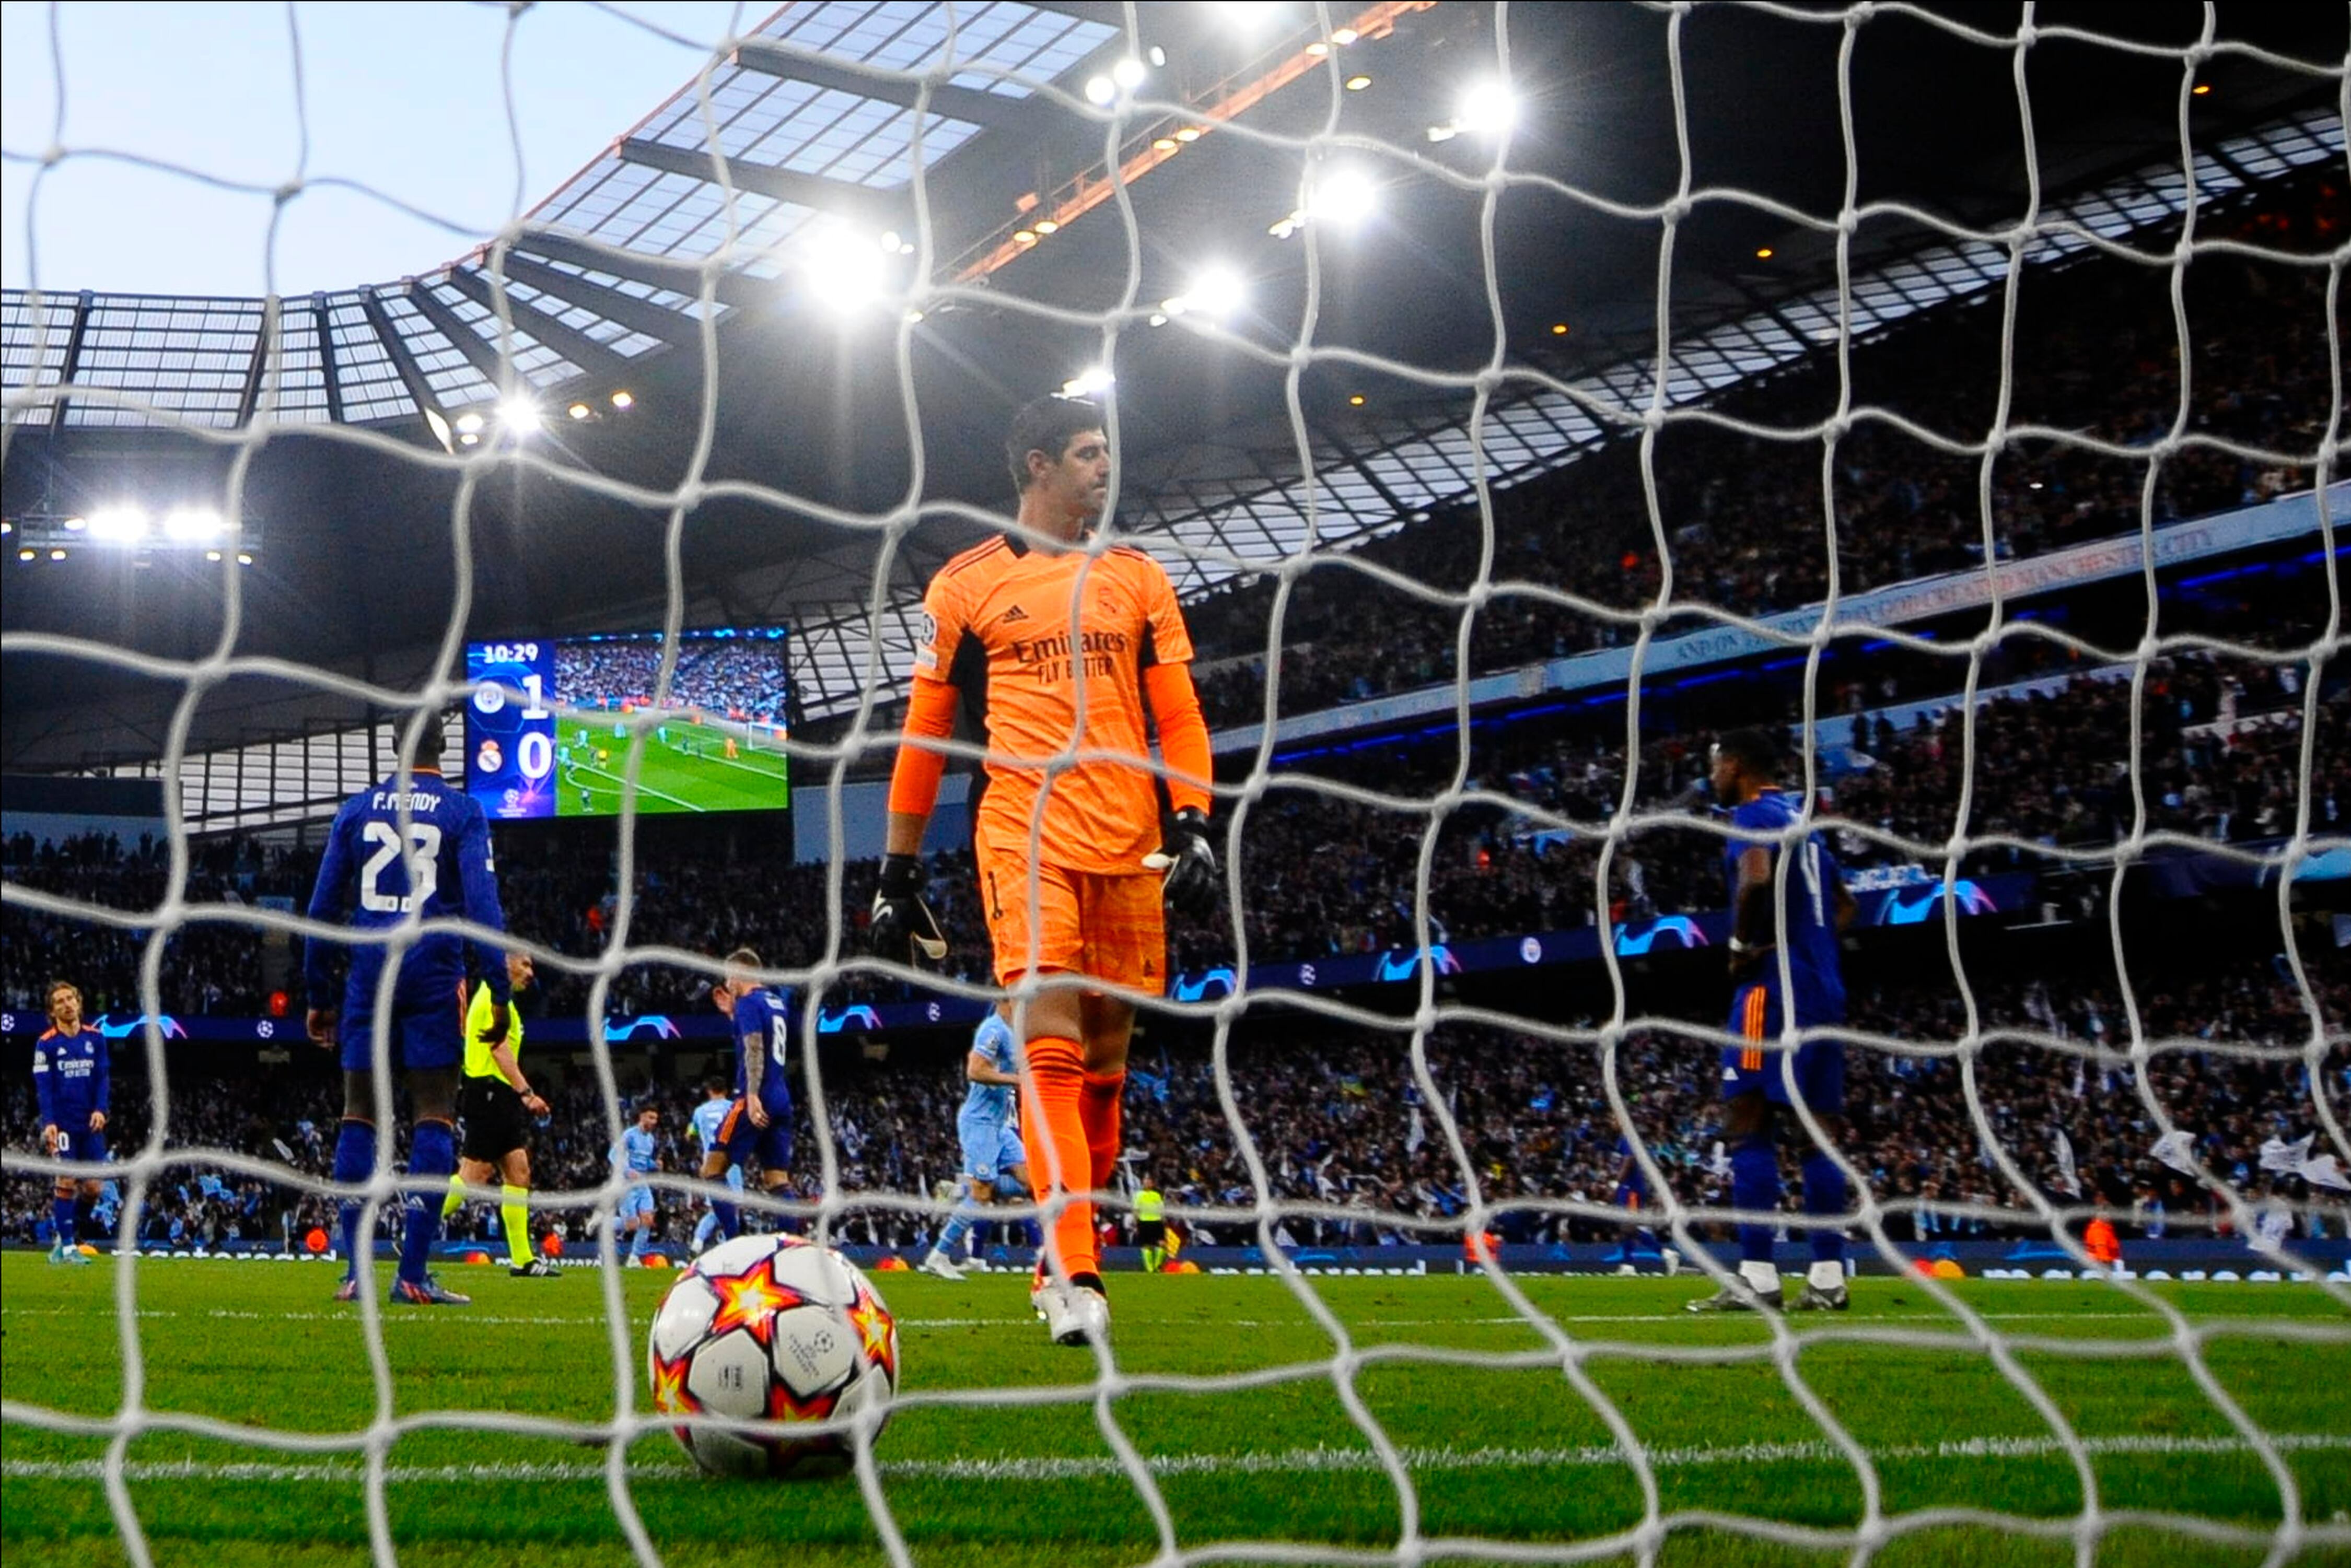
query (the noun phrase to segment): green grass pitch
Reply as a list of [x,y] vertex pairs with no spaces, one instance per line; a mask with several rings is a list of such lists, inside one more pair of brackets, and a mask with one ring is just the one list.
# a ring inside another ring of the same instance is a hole
[[[894,1273],[873,1276],[903,1328],[903,1402],[876,1451],[887,1506],[916,1563],[945,1568],[1144,1563],[1162,1540],[1103,1429],[1110,1422],[1150,1461],[1180,1549],[1250,1561],[1250,1542],[1300,1542],[1336,1561],[1392,1553],[1408,1506],[1349,1416],[1330,1365],[1337,1343],[1277,1279],[1114,1277],[1116,1362],[1138,1385],[1097,1403],[1092,1354],[1049,1345],[1016,1276],[978,1276],[962,1285]],[[1519,1281],[1562,1340],[1547,1339],[1480,1278],[1313,1278],[1358,1353],[1345,1385],[1401,1450],[1426,1561],[1471,1562],[1478,1540],[1567,1551],[1640,1526],[1642,1484],[1562,1368],[1560,1343],[1649,1449],[1667,1564],[1781,1564],[1853,1562],[1851,1544],[1761,1540],[1725,1516],[1849,1532],[1865,1519],[1865,1483],[1782,1381],[1765,1323],[1685,1315],[1688,1281],[1530,1278]],[[385,1524],[404,1564],[621,1564],[631,1561],[599,1451],[559,1437],[432,1423],[434,1414],[503,1412],[591,1424],[614,1413],[604,1276],[590,1270],[543,1281],[458,1266],[445,1276],[476,1296],[471,1310],[385,1309],[389,1410],[421,1422],[388,1446]],[[1849,1316],[1796,1321],[1795,1374],[1874,1458],[1886,1564],[2069,1564],[2085,1494],[2074,1460],[1980,1347],[1913,1283],[1862,1280]],[[1961,1286],[2085,1440],[2105,1531],[2099,1564],[2258,1563],[2264,1551],[2226,1532],[2274,1529],[2283,1491],[2182,1363],[2166,1321],[2109,1286],[2032,1281]],[[153,1260],[138,1265],[138,1340],[147,1409],[282,1434],[356,1434],[378,1398],[356,1308],[334,1306],[326,1266]],[[0,1545],[11,1568],[126,1561],[99,1476],[106,1439],[37,1429],[18,1417],[29,1406],[103,1418],[126,1397],[112,1261],[69,1271],[19,1252],[0,1260],[7,1422],[0,1439]],[[287,1568],[363,1562],[370,1548],[362,1452],[291,1450],[170,1429],[127,1442],[129,1497],[162,1568]],[[2159,1286],[2191,1320],[2210,1374],[2282,1448],[2305,1523],[2319,1530],[2294,1562],[2351,1561],[2351,1317],[2315,1285]],[[747,1483],[698,1477],[665,1433],[647,1432],[626,1449],[628,1489],[653,1545],[669,1563],[883,1564],[888,1559],[855,1479]],[[643,1338],[666,1275],[622,1273],[627,1368],[643,1409]],[[1056,1402],[974,1406],[925,1396],[1058,1386]],[[2017,1532],[1922,1511],[2000,1511],[2041,1527]],[[2201,1531],[2134,1521],[2133,1510],[2189,1516]],[[1934,1344],[1892,1343],[1889,1330],[1940,1335]]]
[[[646,735],[637,789],[640,812],[725,811],[780,808],[789,804],[789,760],[770,736],[756,747],[738,736],[738,756],[731,760],[723,755],[726,734],[716,726],[673,721],[666,744],[653,732]],[[590,747],[584,748],[572,740],[578,727],[568,724],[558,732],[570,750],[570,760],[558,768],[557,816],[618,816],[622,803],[628,741],[615,735],[610,724],[591,727]],[[592,747],[604,747],[609,758],[601,767],[594,762]],[[690,740],[699,750],[687,756],[682,747]]]

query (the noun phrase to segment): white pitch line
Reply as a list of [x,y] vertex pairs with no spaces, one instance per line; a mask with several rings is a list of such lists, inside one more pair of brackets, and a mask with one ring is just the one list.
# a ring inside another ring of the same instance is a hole
[[[885,1461],[879,1468],[884,1479],[911,1481],[1061,1481],[1126,1478],[1119,1460],[1104,1457]],[[1274,1452],[1152,1456],[1144,1462],[1154,1476],[1332,1473],[1379,1473],[1382,1462],[1369,1450],[1317,1447]],[[365,1467],[345,1461],[298,1462],[129,1461],[122,1469],[129,1481],[363,1482]],[[1401,1448],[1399,1457],[1413,1470],[1470,1470],[1611,1467],[1630,1463],[1627,1452],[1613,1445],[1555,1448]],[[1823,1440],[1645,1449],[1647,1465],[1657,1469],[1777,1463],[1849,1463],[1843,1449]],[[386,1466],[390,1484],[577,1481],[603,1482],[609,1472],[601,1464],[505,1462],[447,1466]],[[1867,1449],[1875,1463],[2041,1458],[2069,1454],[2069,1445],[2054,1437],[1977,1438]],[[2116,1437],[2084,1439],[2079,1448],[2090,1456],[2226,1457],[2254,1452],[2252,1445],[2235,1437]],[[101,1480],[107,1473],[103,1460],[15,1460],[6,1467],[10,1479]],[[2351,1450],[2351,1434],[2278,1434],[2269,1440],[2281,1452]],[[679,1465],[632,1465],[625,1471],[632,1480],[684,1479],[693,1473]]]
[[[264,1322],[358,1322],[358,1310],[260,1312],[228,1309],[183,1310],[141,1308],[137,1315],[143,1320],[188,1317]],[[1530,1325],[1523,1316],[1495,1316],[1342,1320],[1347,1329]],[[2155,1328],[2164,1324],[2153,1312],[1992,1312],[1978,1314],[1989,1322],[2144,1321]],[[508,1314],[467,1312],[464,1320],[468,1323],[555,1327],[600,1324],[608,1320],[601,1312],[567,1316]],[[1546,1314],[1549,1322],[1572,1324],[1669,1323],[1695,1326],[1698,1322],[1675,1310],[1645,1313],[1590,1314]],[[1026,1316],[975,1317],[898,1317],[900,1328],[1032,1327],[1038,1321],[1032,1313]],[[1959,1322],[1959,1319],[1922,1312],[1897,1315],[1848,1317],[1846,1321],[1888,1327],[1931,1327]],[[1311,1329],[1314,1322],[1302,1316],[1288,1320],[1217,1319],[1197,1326],[1251,1329]],[[62,1306],[22,1307],[0,1305],[0,1316],[89,1316],[83,1309]],[[388,1311],[381,1318],[386,1324],[433,1321],[417,1314]],[[2243,1322],[2246,1318],[2204,1320],[2213,1322]]]

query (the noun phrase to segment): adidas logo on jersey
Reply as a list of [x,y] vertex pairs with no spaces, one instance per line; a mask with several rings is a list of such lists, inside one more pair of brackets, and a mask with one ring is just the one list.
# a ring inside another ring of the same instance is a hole
[[1006,624],[1026,621],[1029,618],[1021,605],[1016,604],[998,619],[998,624]]

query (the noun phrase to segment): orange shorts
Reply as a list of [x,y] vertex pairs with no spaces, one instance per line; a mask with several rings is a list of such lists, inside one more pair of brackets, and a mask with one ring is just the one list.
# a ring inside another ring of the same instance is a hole
[[1166,946],[1161,877],[1157,873],[1110,874],[1074,872],[1048,864],[1032,867],[1036,925],[1031,927],[1032,863],[1026,859],[981,848],[977,857],[980,898],[991,935],[997,982],[1006,985],[1030,970],[1075,973],[1112,985],[1149,993],[1161,991],[1165,982]]

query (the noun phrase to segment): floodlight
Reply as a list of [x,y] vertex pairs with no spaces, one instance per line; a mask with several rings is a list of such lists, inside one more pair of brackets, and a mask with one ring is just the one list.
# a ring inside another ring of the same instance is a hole
[[254,563],[254,557],[248,552],[239,552],[236,558],[238,564],[250,567]]
[[37,552],[30,548],[19,549],[17,559],[23,562],[28,562],[37,559]]
[[540,431],[543,423],[541,414],[534,402],[519,394],[503,399],[498,407],[498,415],[503,424],[518,437],[524,437]]
[[88,532],[92,538],[109,543],[133,544],[144,538],[150,526],[148,517],[142,509],[134,506],[115,506],[94,510],[88,517]]
[[1343,167],[1322,171],[1317,176],[1305,210],[1305,216],[1313,222],[1348,225],[1358,223],[1370,214],[1377,204],[1376,186],[1367,174],[1357,169]]
[[216,538],[225,528],[225,520],[218,511],[208,508],[181,508],[170,513],[163,520],[163,531],[167,538],[177,543],[203,543]]
[[68,558],[68,551],[61,548],[52,548],[48,553],[48,559],[53,561],[62,561]]
[[455,428],[461,434],[479,434],[486,423],[484,415],[478,412],[471,411],[459,415],[455,423]]
[[1088,368],[1063,384],[1060,394],[1065,397],[1094,397],[1110,389],[1114,383],[1114,377],[1107,368],[1096,366]]
[[1146,78],[1148,72],[1143,61],[1133,57],[1120,58],[1113,66],[1111,74],[1115,86],[1131,91],[1139,87]]
[[1454,125],[1459,131],[1493,136],[1510,129],[1517,118],[1518,101],[1506,84],[1499,81],[1485,81],[1467,89],[1458,101]]
[[583,402],[574,402],[568,406],[567,413],[569,418],[575,421],[585,421],[590,417],[593,412],[590,406]]
[[1186,308],[1219,320],[1226,319],[1245,306],[1248,292],[1246,280],[1230,267],[1214,266],[1197,275],[1181,299]]
[[1089,78],[1084,85],[1083,91],[1088,101],[1098,106],[1107,106],[1117,97],[1117,87],[1110,77],[1098,75]]
[[624,411],[632,408],[634,401],[632,394],[625,390],[616,390],[610,395],[610,402],[614,409]]
[[[63,519],[62,525],[65,529],[73,532],[84,532],[88,527],[87,519],[79,516],[68,516]],[[13,532],[15,527],[11,524],[0,525],[0,532]]]
[[874,241],[844,225],[830,225],[810,232],[800,246],[799,259],[803,280],[810,294],[827,308],[844,315],[874,302],[883,291],[883,277],[873,258]]

